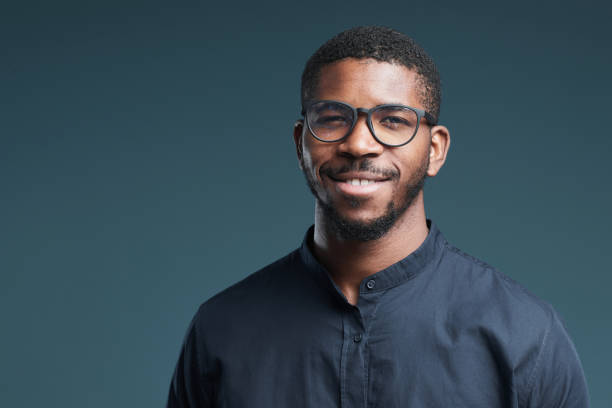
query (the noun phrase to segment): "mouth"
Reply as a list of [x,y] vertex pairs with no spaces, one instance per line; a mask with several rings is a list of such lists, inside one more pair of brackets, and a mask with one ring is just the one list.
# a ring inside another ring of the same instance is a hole
[[337,192],[347,195],[354,196],[368,196],[372,195],[384,185],[390,181],[390,178],[386,178],[368,173],[363,173],[361,174],[343,174],[334,176],[326,175],[332,182]]

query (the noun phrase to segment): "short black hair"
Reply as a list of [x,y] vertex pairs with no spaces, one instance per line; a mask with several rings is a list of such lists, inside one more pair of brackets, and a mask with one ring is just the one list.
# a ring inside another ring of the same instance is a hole
[[419,92],[423,106],[433,117],[436,124],[439,117],[441,98],[441,89],[439,73],[432,58],[414,40],[402,33],[390,28],[377,26],[360,26],[341,32],[322,45],[308,60],[303,71],[301,81],[301,98],[302,108],[313,97],[322,67],[345,58],[369,59],[402,65],[416,72],[419,77],[421,88]]

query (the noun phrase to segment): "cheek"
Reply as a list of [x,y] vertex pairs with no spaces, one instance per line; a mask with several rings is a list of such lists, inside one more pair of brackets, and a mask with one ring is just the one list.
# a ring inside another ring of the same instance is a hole
[[313,172],[313,167],[315,166],[312,155],[308,149],[304,149],[302,156],[302,161],[303,170],[308,172],[312,174]]
[[397,166],[400,171],[400,183],[411,181],[426,169],[429,158],[429,152],[426,148],[419,146],[419,149],[412,151],[397,158]]
[[402,168],[401,184],[413,184],[417,182],[425,176],[426,174],[429,162],[429,156],[428,152],[422,152],[421,156],[414,156],[410,159],[411,161]]
[[317,149],[317,146],[305,145],[304,148],[302,157],[303,157],[302,165],[303,165],[305,170],[309,172],[312,176],[318,179],[319,174],[319,170],[321,166],[326,160],[325,151],[321,149]]

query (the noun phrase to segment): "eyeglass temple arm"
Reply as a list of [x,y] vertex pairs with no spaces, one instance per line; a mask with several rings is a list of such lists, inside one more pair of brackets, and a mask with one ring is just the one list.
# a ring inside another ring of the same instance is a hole
[[427,121],[431,126],[435,126],[437,124],[435,118],[429,113],[425,111],[424,112],[424,116]]

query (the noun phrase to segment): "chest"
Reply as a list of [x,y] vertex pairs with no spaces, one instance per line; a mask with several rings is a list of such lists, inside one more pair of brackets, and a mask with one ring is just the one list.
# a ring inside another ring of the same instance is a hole
[[373,306],[309,317],[305,315],[299,318],[274,320],[274,315],[259,322],[259,330],[245,330],[243,336],[235,332],[215,354],[220,364],[217,400],[222,407],[265,407],[280,406],[303,407],[425,407],[433,406],[508,407],[516,406],[513,390],[513,366],[500,344],[490,341],[489,336],[476,325],[458,328],[448,318],[448,314],[432,309],[399,308],[392,302],[377,302]]

